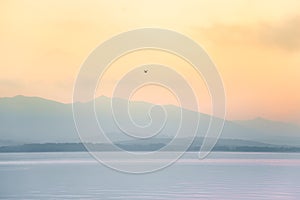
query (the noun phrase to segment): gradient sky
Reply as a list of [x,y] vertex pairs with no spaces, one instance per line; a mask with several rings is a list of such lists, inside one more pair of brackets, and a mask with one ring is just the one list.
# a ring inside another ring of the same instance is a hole
[[[48,0],[40,1],[26,0],[22,1],[4,0],[0,2],[0,97],[20,95],[38,96],[63,102],[71,102],[73,85],[81,64],[95,47],[113,35],[132,29],[144,27],[152,27],[165,28],[177,31],[188,36],[204,47],[217,66],[224,82],[227,98],[227,111],[229,119],[249,119],[257,117],[300,123],[300,1],[274,0],[198,1],[150,1],[70,1]],[[131,64],[136,64],[155,59],[155,63],[164,62],[185,74],[201,98],[200,106],[203,112],[209,112],[209,99],[206,94],[205,87],[198,85],[197,78],[189,67],[182,67],[184,63],[169,55],[158,55],[159,52],[137,52],[121,59],[115,63],[128,63],[128,70]],[[169,103],[176,104],[174,97],[160,88],[149,86],[133,95],[135,100],[144,100],[159,103]],[[109,95],[110,89],[115,82],[124,72],[117,73],[117,64],[104,77],[105,86],[99,94]]]

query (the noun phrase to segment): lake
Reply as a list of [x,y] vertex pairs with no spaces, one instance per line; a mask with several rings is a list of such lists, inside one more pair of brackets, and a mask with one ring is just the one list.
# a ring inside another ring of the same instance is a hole
[[[162,170],[152,173],[136,175],[117,172],[100,164],[86,152],[77,153],[0,153],[0,199],[95,199],[108,200],[112,199],[139,200],[197,200],[201,199],[228,200],[269,199],[300,200],[300,154],[296,153],[241,153],[215,152],[211,154],[204,160],[198,160],[196,153],[187,153],[174,164]],[[142,162],[127,161],[129,165],[151,165],[152,161]],[[120,161],[116,158],[115,162]]]

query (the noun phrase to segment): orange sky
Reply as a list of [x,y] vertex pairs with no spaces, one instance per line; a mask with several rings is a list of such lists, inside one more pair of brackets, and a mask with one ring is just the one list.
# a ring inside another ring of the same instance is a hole
[[[171,29],[187,35],[205,48],[207,52],[216,64],[223,79],[227,97],[227,110],[229,119],[249,119],[259,116],[271,119],[300,123],[300,13],[300,1],[272,1],[247,0],[225,1],[191,1],[187,3],[183,1],[115,1],[68,1],[51,0],[39,1],[28,0],[20,1],[8,0],[0,2],[0,96],[14,96],[20,94],[31,96],[38,96],[63,102],[71,102],[73,85],[80,66],[92,50],[99,44],[114,35],[128,30],[143,27],[154,27]],[[197,93],[201,98],[200,106],[203,112],[209,112],[209,99],[203,86],[188,66],[181,67],[185,64],[169,55],[157,55],[162,52],[137,53],[120,59],[104,77],[105,84],[102,93],[108,96],[111,88],[122,72],[118,74],[116,70],[118,63],[127,63],[129,69],[131,64],[136,64],[155,59],[154,62],[164,62],[187,76],[189,81],[195,86]],[[135,100],[145,100],[160,103],[176,103],[173,97],[162,89],[148,86],[134,95]]]

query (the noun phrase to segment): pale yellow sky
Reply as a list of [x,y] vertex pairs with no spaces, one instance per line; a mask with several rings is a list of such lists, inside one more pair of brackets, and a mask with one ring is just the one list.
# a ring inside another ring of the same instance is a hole
[[[300,13],[300,1],[247,0],[225,1],[170,1],[73,1],[46,0],[42,1],[26,0],[21,1],[3,0],[0,5],[0,96],[14,96],[20,94],[31,96],[38,96],[63,102],[71,102],[73,85],[80,66],[92,50],[100,43],[121,32],[143,27],[152,27],[165,28],[180,32],[188,36],[204,47],[217,66],[223,79],[227,97],[227,110],[229,119],[247,119],[259,116],[271,119],[300,123]],[[164,103],[176,103],[169,94],[163,96],[164,91],[154,87],[149,87],[135,94],[134,98],[138,100],[145,100]],[[153,58],[171,65],[180,70],[180,65],[173,60],[149,52],[137,59],[132,55],[122,61],[128,63],[142,62]],[[187,67],[180,73],[186,73],[187,77],[196,88],[197,92],[203,101],[200,106],[204,112],[209,112],[208,100],[205,89],[198,85],[191,70]],[[105,81],[113,84],[119,77],[113,69],[106,77]],[[151,92],[155,92],[163,98],[151,97]],[[110,85],[102,92],[108,96]]]

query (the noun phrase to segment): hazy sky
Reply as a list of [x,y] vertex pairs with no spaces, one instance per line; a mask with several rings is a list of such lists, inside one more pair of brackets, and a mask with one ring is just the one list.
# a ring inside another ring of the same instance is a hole
[[[168,1],[71,1],[49,0],[40,1],[26,0],[22,1],[4,0],[0,2],[0,96],[14,96],[20,94],[31,96],[38,96],[63,102],[71,102],[73,85],[80,66],[92,50],[99,44],[114,35],[127,30],[145,27],[154,27],[171,29],[187,35],[203,46],[216,64],[223,79],[227,97],[227,110],[229,119],[248,119],[260,116],[271,119],[288,121],[300,123],[300,13],[300,1],[274,0],[266,1],[255,0],[217,1]],[[184,73],[195,87],[198,95],[203,98],[200,106],[203,112],[209,112],[208,99],[205,94],[205,88],[197,85],[197,78],[189,67],[182,67],[184,63],[170,56],[151,51],[142,53],[138,52],[118,60],[119,64],[127,64],[129,69],[131,63],[135,64],[155,59],[156,62],[165,62]],[[176,103],[173,97],[161,88],[150,86],[134,94],[134,99],[162,103]],[[102,91],[103,95],[109,95],[109,89],[124,71],[118,72],[112,69],[104,78],[106,84]]]

